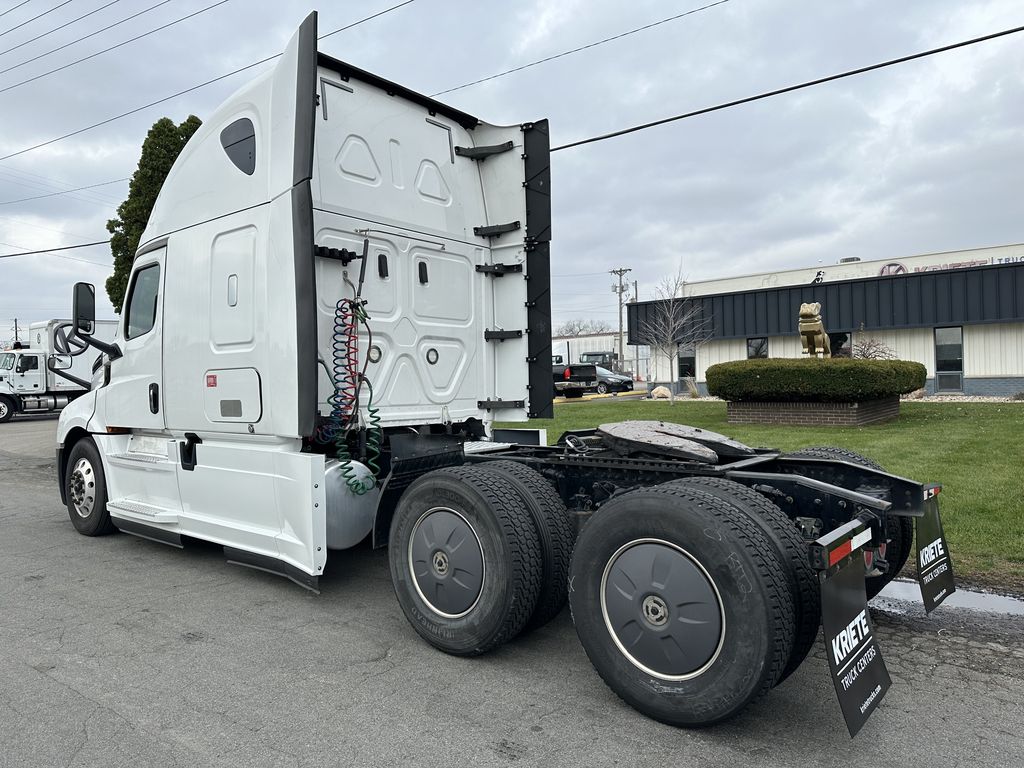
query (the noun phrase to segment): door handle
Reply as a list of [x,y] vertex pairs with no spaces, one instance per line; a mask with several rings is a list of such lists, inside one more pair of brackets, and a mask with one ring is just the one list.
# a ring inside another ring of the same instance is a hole
[[151,413],[156,414],[159,412],[159,386],[155,383],[151,383],[149,386],[149,406]]

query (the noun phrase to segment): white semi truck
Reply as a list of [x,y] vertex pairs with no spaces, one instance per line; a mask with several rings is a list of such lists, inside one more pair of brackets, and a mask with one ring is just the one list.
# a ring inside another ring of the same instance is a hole
[[[52,320],[31,324],[29,328],[28,346],[0,352],[0,423],[8,421],[18,414],[57,412],[74,399],[89,390],[92,373],[90,367],[95,356],[68,355],[69,349],[83,352],[89,347],[69,333],[73,325],[68,320]],[[113,341],[117,323],[113,321],[96,321],[94,335],[99,341]]]
[[[316,14],[306,19],[273,69],[228,98],[187,143],[160,192],[133,265],[117,343],[92,339],[94,288],[75,285],[74,332],[103,353],[95,387],[61,412],[57,451],[60,491],[76,530],[90,536],[120,530],[180,547],[188,536],[221,544],[230,561],[278,573],[314,591],[332,553],[364,542],[387,547],[395,594],[414,631],[451,655],[479,655],[554,617],[569,599],[580,640],[607,684],[639,711],[669,723],[700,726],[730,717],[797,668],[814,643],[823,615],[827,641],[839,636],[836,664],[857,653],[858,683],[834,679],[852,733],[880,702],[889,681],[864,612],[866,599],[894,575],[911,554],[914,519],[920,543],[941,540],[936,488],[888,474],[861,457],[829,448],[784,455],[697,429],[649,422],[613,424],[567,434],[550,447],[529,430],[493,430],[492,422],[552,416],[549,279],[550,179],[547,121],[493,125],[317,51]],[[947,551],[942,541],[944,573],[921,583],[929,610],[953,589]]]

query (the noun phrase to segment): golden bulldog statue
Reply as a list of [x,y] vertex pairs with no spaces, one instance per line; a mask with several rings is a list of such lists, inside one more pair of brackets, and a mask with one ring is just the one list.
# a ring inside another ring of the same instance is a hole
[[806,356],[814,356],[822,358],[831,358],[831,353],[829,336],[825,330],[821,317],[821,304],[817,302],[801,304],[799,312],[798,328],[802,344],[802,354]]

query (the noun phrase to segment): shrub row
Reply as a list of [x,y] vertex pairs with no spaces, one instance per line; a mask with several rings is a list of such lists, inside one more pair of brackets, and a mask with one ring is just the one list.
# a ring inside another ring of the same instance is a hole
[[916,362],[898,360],[824,359],[758,359],[728,362],[710,366],[705,374],[709,393],[729,401],[767,401],[850,402],[875,400],[911,392],[924,386],[927,374],[925,366]]

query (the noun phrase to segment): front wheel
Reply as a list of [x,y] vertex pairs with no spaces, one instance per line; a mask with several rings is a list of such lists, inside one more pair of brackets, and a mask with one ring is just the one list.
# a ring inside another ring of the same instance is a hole
[[599,394],[607,394],[608,390],[608,385],[604,382],[599,382],[596,388],[596,392]]
[[9,421],[13,418],[16,410],[15,403],[8,397],[4,396],[0,396],[0,424]]
[[95,536],[109,534],[116,530],[107,511],[107,494],[104,471],[98,450],[91,438],[85,438],[75,444],[69,455],[64,481],[68,510],[71,521],[78,532],[87,536]]

